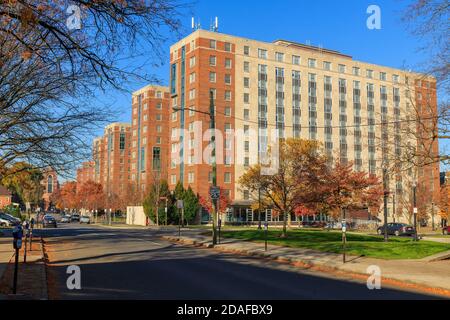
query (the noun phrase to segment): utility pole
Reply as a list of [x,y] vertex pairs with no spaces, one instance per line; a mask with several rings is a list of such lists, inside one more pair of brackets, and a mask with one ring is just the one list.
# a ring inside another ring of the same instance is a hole
[[[210,140],[212,147],[212,188],[217,190],[217,175],[216,152],[216,147],[215,128],[216,130],[215,121],[214,94],[212,90],[210,90],[210,107],[209,112],[201,111],[193,109],[184,108],[184,110],[188,110],[190,111],[208,115],[210,118],[210,128],[212,131],[211,140]],[[218,206],[217,202],[220,198],[220,193],[218,199],[211,198],[213,205],[213,212],[212,235],[213,245],[217,245],[217,238],[218,234],[217,230],[218,220]],[[175,108],[174,106],[173,110],[177,112],[177,111],[181,111],[181,108]]]
[[387,242],[388,240],[387,222],[388,218],[388,195],[387,174],[387,170],[385,167],[383,170],[383,179],[384,199],[384,241]]
[[[216,152],[215,129],[215,121],[214,94],[212,90],[210,92],[210,109],[209,113],[212,133],[211,140],[212,148],[212,180],[213,188],[216,189],[217,187],[217,175]],[[213,245],[217,245],[217,228],[218,220],[217,203],[218,199],[212,199],[213,205]],[[220,194],[219,197],[220,200]]]

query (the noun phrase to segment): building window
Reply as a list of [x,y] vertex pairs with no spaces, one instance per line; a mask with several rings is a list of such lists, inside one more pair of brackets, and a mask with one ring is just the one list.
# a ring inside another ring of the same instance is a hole
[[250,71],[250,63],[246,61],[244,63],[244,71],[245,73],[249,73]]
[[120,150],[124,150],[125,148],[125,133],[123,132],[120,133],[120,137],[119,139],[120,141],[119,146]]
[[51,175],[50,174],[47,178],[47,193],[53,193],[53,176]]
[[195,115],[195,106],[191,106],[189,109],[189,116],[191,117]]
[[232,49],[231,43],[225,42],[225,46],[223,47],[225,47],[225,51],[227,52],[231,52],[232,51],[231,47]]
[[225,84],[230,85],[231,85],[231,76],[230,74],[226,74],[225,77]]
[[195,72],[190,74],[189,79],[190,84],[194,83],[196,78],[196,76]]
[[293,55],[292,58],[292,64],[296,65],[300,65],[301,61],[301,60],[300,56]]
[[156,142],[157,144],[161,144],[161,137],[159,136],[156,137]]
[[249,46],[244,46],[244,50],[242,51],[244,51],[244,55],[247,56],[249,56],[250,50]]
[[190,65],[190,68],[193,68],[196,64],[196,57],[194,56],[192,56],[189,61]]
[[225,172],[224,177],[224,182],[227,183],[231,183],[231,173],[229,172]]
[[339,69],[339,73],[346,73],[346,66],[341,64],[340,63],[338,67]]
[[246,77],[244,77],[244,88],[249,88],[250,84],[250,78]]
[[191,89],[189,93],[189,96],[190,100],[196,99],[195,98],[196,94],[196,90],[195,89]]
[[231,69],[232,65],[232,60],[228,58],[226,58],[225,61],[225,68],[230,69]]
[[398,83],[399,81],[399,77],[400,76],[396,75],[391,76],[393,77],[393,81],[394,83]]
[[214,72],[210,72],[209,75],[209,81],[213,83],[217,82],[216,81],[216,73]]
[[224,97],[225,101],[231,101],[231,91],[227,90],[225,91],[225,95]]
[[277,62],[284,62],[284,53],[276,52],[275,54],[275,58]]
[[154,171],[155,170],[160,170],[161,168],[161,148],[159,147],[153,147],[153,163],[152,163]]
[[244,200],[249,200],[250,196],[249,190],[244,190],[243,192],[243,196]]
[[249,93],[244,93],[244,103],[248,104],[249,102],[249,98],[250,100],[249,95],[250,97]]
[[210,56],[209,61],[210,66],[216,66],[216,56]]
[[225,112],[224,112],[226,117],[230,117],[231,115],[231,107],[225,107]]
[[323,69],[327,71],[331,71],[331,63],[329,62],[324,61],[323,64]]
[[162,119],[162,115],[160,114],[156,114],[156,119],[157,121],[161,121]]
[[156,94],[156,98],[161,99],[162,97],[162,92],[161,91],[157,91]]
[[156,104],[156,109],[161,110],[162,110],[162,102],[161,104],[160,102]]
[[194,172],[189,172],[188,175],[188,183],[194,183]]
[[367,78],[368,78],[372,79],[373,77],[373,72],[374,74],[373,70],[368,69],[367,71],[366,69],[366,74]]
[[250,110],[248,109],[244,109],[244,120],[247,121],[249,120],[250,116],[249,117]]
[[386,73],[384,72],[380,72],[380,80],[382,81],[386,81],[387,77]]
[[258,49],[258,58],[263,59],[267,59],[267,50],[263,49]]
[[217,42],[215,41],[217,40],[210,40],[210,48],[212,49],[216,49]]
[[312,58],[308,59],[308,67],[312,68],[316,68],[316,59],[310,59]]
[[159,124],[156,128],[158,133],[161,133],[162,132],[162,128]]
[[360,76],[360,68],[356,67],[353,67],[353,75],[356,76]]
[[174,175],[171,175],[171,183],[172,185],[176,185],[177,181],[176,175],[172,174]]

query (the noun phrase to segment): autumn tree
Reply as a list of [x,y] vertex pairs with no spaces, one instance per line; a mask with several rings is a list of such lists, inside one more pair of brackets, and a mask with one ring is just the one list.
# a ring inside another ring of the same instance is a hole
[[41,183],[43,176],[41,171],[30,164],[23,162],[18,162],[6,168],[5,173],[2,180],[1,179],[2,184],[15,193],[23,204],[28,203],[37,205],[41,201],[44,189]]
[[50,198],[51,202],[55,204],[57,208],[62,209],[77,209],[79,204],[78,202],[77,189],[77,183],[73,181],[70,181],[65,183],[58,189],[52,194]]
[[340,217],[345,218],[345,210],[369,207],[373,209],[381,206],[381,200],[384,194],[384,189],[378,177],[369,174],[365,172],[354,171],[352,162],[343,165],[339,160],[333,166],[328,168],[326,175],[326,182],[316,191],[322,195],[325,205],[328,209],[329,214],[336,219]]
[[104,205],[104,197],[103,188],[101,184],[92,181],[88,181],[83,183],[77,192],[78,207],[88,210],[96,210]]
[[[231,204],[231,200],[222,187],[218,187],[220,191],[220,194],[219,199],[217,202],[217,211],[219,215],[224,214],[226,213]],[[213,212],[214,207],[212,199],[208,196],[209,197],[204,197],[200,196],[199,199],[199,203],[202,208],[206,209],[208,213],[212,214]]]
[[280,213],[283,218],[283,228],[282,237],[286,237],[287,233],[287,228],[288,216],[294,213],[295,208],[301,205],[310,204],[314,203],[315,191],[315,185],[321,182],[320,172],[323,172],[324,166],[326,162],[326,157],[322,154],[319,143],[315,141],[296,139],[288,139],[279,143],[278,168],[272,175],[264,175],[260,164],[249,168],[243,176],[239,179],[239,183],[242,189],[246,189],[255,194],[261,191],[262,196],[268,200],[272,208]]

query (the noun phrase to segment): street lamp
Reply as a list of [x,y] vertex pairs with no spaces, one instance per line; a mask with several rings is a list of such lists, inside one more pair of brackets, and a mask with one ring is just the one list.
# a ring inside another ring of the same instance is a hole
[[418,241],[417,230],[417,211],[418,213],[416,198],[416,192],[417,184],[414,180],[412,187],[413,187],[413,210],[414,236],[414,241]]

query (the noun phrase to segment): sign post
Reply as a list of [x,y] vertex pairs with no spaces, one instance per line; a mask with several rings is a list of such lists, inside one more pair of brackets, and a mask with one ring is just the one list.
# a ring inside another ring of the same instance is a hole
[[265,251],[267,251],[267,244],[268,228],[268,223],[269,222],[265,221],[264,225],[264,229],[265,245]]
[[218,242],[220,245],[221,241],[221,227],[222,221],[220,217],[218,220]]
[[184,201],[182,200],[177,200],[177,206],[179,213],[179,237],[181,237],[181,229],[182,219],[184,219]]

